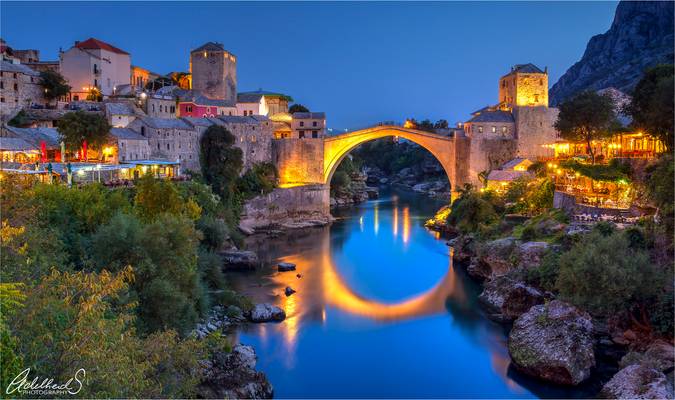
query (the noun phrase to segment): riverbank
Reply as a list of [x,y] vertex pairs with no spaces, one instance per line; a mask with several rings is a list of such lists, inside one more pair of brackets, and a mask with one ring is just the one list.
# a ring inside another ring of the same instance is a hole
[[[634,315],[635,309],[626,305],[632,298],[605,300],[606,293],[598,271],[596,276],[597,300],[593,303],[593,289],[589,290],[590,297],[584,297],[584,269],[585,243],[613,243],[611,250],[592,249],[595,258],[607,251],[623,253],[621,246],[634,246],[632,253],[618,258],[645,257],[644,244],[632,245],[626,237],[644,241],[641,231],[633,226],[623,229],[607,224],[581,224],[573,222],[563,213],[555,211],[543,212],[533,217],[504,216],[488,225],[470,224],[462,219],[468,205],[486,215],[484,203],[477,197],[441,209],[434,218],[427,221],[427,226],[451,238],[447,243],[453,250],[453,258],[471,277],[483,286],[479,299],[488,316],[503,325],[509,333],[508,346],[511,363],[520,372],[554,384],[575,386],[590,396],[605,396],[625,398],[637,397],[646,392],[652,397],[673,398],[673,363],[674,353],[672,337],[645,329],[644,313],[640,323]],[[630,266],[617,259],[606,259],[603,263],[616,264],[616,278],[629,272],[620,270]],[[649,275],[649,267],[646,260],[638,263],[643,270],[634,273]],[[627,283],[624,290],[641,290],[639,282]],[[575,276],[564,275],[569,267],[580,263]],[[612,314],[603,312],[610,307],[617,311]],[[566,289],[568,282],[573,282],[570,292]],[[475,214],[473,220],[482,220]]]

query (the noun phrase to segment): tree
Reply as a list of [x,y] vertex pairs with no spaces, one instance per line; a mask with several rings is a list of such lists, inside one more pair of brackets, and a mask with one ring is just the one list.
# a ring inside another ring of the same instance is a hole
[[588,91],[581,93],[559,105],[559,114],[554,126],[560,132],[563,139],[579,142],[585,142],[593,163],[595,163],[595,152],[592,145],[593,141],[609,136],[610,132],[610,128],[616,119],[615,106],[613,99],[609,96],[597,94],[596,92]]
[[443,119],[439,119],[434,125],[434,129],[448,129],[449,125],[447,120]]
[[434,130],[434,125],[429,119],[425,119],[420,122],[416,124],[416,129],[418,129],[424,131],[433,132]]
[[222,126],[212,125],[206,130],[202,136],[200,144],[200,159],[202,170],[202,174],[207,183],[211,185],[214,192],[218,194],[226,200],[230,200],[234,193],[237,180],[243,165],[242,154],[242,150],[234,146],[235,140],[235,136],[228,130]]
[[66,95],[70,92],[71,88],[67,83],[66,79],[58,72],[48,70],[40,73],[40,84],[44,90],[44,97],[49,101],[51,101],[62,97]]
[[111,127],[104,116],[98,114],[90,113],[79,110],[72,112],[66,113],[59,122],[57,129],[67,149],[73,151],[78,151],[86,140],[88,148],[99,150],[99,154],[103,146],[108,143],[110,136],[110,131]]
[[164,77],[159,77],[154,80],[148,82],[145,86],[145,90],[155,91],[161,88],[166,86],[170,86],[174,84],[174,80],[172,78]]
[[146,175],[139,180],[138,187],[134,201],[134,206],[141,219],[146,222],[155,220],[160,214],[167,213],[178,216],[183,215],[193,220],[199,219],[202,209],[193,199],[189,198],[185,199],[181,195],[175,184],[161,179],[157,179],[150,175]]
[[292,114],[296,112],[309,112],[309,109],[304,106],[304,105],[296,103],[291,106],[290,107],[288,112],[291,114]]
[[673,149],[673,134],[674,128],[673,121],[674,105],[673,94],[674,90],[674,65],[659,65],[645,71],[644,75],[635,88],[631,101],[626,108],[626,113],[632,117],[632,126],[637,129],[641,129],[651,136],[662,141],[668,153]]
[[103,97],[101,92],[97,87],[94,87],[90,88],[87,94],[86,99],[87,101],[98,102],[102,101]]

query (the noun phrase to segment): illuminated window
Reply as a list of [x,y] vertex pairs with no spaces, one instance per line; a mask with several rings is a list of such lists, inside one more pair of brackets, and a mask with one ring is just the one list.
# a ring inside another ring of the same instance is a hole
[[491,133],[496,133],[496,126],[492,126],[491,131],[493,132]]
[[482,126],[478,126],[478,131],[479,133],[483,133],[483,128]]
[[502,133],[507,133],[507,128],[506,126],[502,126]]

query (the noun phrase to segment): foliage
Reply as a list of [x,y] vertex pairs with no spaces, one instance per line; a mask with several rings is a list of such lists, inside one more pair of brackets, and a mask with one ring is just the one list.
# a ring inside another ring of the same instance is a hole
[[199,254],[198,263],[198,269],[202,280],[208,289],[215,290],[220,290],[226,287],[226,282],[223,270],[223,261],[221,256],[212,250],[206,249],[202,249]]
[[0,382],[1,388],[7,388],[9,384],[20,371],[22,371],[23,361],[18,346],[18,339],[14,337],[7,324],[7,319],[15,315],[16,311],[23,306],[25,299],[25,295],[22,291],[22,285],[14,283],[0,283]]
[[447,219],[447,224],[456,227],[460,232],[464,233],[475,232],[479,233],[484,232],[487,227],[498,222],[498,215],[492,203],[484,198],[481,194],[475,191],[473,187],[464,187],[460,192],[460,196],[452,203],[450,213]]
[[635,88],[630,103],[626,108],[626,112],[632,117],[632,126],[637,129],[641,129],[653,137],[662,141],[668,153],[673,149],[673,134],[674,128],[673,124],[674,104],[673,94],[675,90],[675,77],[673,65],[659,65],[645,71],[644,75]]
[[196,226],[197,229],[202,232],[202,239],[201,244],[206,248],[210,250],[217,250],[221,248],[223,244],[229,237],[229,229],[223,220],[215,218],[211,215],[204,215],[197,221]]
[[81,110],[66,113],[59,122],[57,129],[67,149],[73,151],[79,150],[82,146],[83,142],[86,141],[89,148],[99,150],[109,141],[109,134],[111,127],[105,117],[101,115],[93,113],[88,113]]
[[202,136],[200,144],[200,158],[202,170],[202,174],[206,182],[211,185],[213,191],[219,195],[225,200],[229,200],[234,197],[236,182],[243,165],[241,149],[234,146],[235,140],[235,136],[225,128],[218,125],[212,125],[206,130]]
[[32,120],[24,110],[20,110],[14,117],[7,122],[8,127],[9,126],[18,127],[28,127],[32,124]]
[[238,190],[242,194],[244,198],[251,198],[261,194],[266,194],[270,192],[275,188],[278,177],[278,173],[274,164],[266,162],[267,163],[256,163],[240,177],[237,183]]
[[615,106],[613,99],[607,95],[601,95],[595,92],[589,91],[581,93],[559,105],[560,112],[554,126],[560,133],[562,138],[568,140],[578,142],[585,142],[593,163],[595,163],[595,154],[591,142],[611,135],[610,128],[616,119]]
[[145,89],[151,91],[155,91],[165,86],[170,86],[174,84],[174,79],[161,76],[149,82],[145,85]]
[[549,251],[544,256],[539,267],[528,269],[526,273],[526,278],[527,282],[548,291],[554,291],[556,288],[556,283],[559,273],[560,253],[556,251]]
[[288,112],[291,114],[298,112],[308,112],[310,111],[308,108],[301,104],[300,104],[297,103],[290,106]]
[[556,282],[556,287],[563,298],[595,314],[607,316],[616,313],[629,310],[630,305],[655,295],[655,270],[650,262],[648,254],[645,250],[630,248],[630,243],[627,237],[618,231],[609,235],[594,231],[570,250],[560,255],[559,268],[559,275]]
[[48,70],[40,72],[40,84],[44,90],[44,97],[49,101],[60,98],[67,95],[70,92],[71,88],[68,84],[66,79],[59,73],[55,71]]
[[544,178],[532,179],[528,177],[520,177],[511,183],[506,191],[503,195],[503,198],[506,203],[511,203],[508,209],[509,212],[517,213],[536,214],[549,209],[553,206],[553,199],[555,188],[555,184],[553,180],[549,178]]
[[621,182],[628,183],[630,180],[629,176],[630,170],[630,165],[622,163],[619,159],[612,159],[609,164],[593,165],[580,163],[574,160],[568,160],[561,163],[561,167],[577,172],[581,175],[597,181]]
[[659,212],[659,216],[663,229],[671,244],[672,242],[675,219],[675,212],[673,204],[673,200],[675,197],[675,184],[672,177],[675,176],[675,162],[671,154],[663,156],[647,168],[647,185],[649,196],[658,208]]
[[86,99],[87,101],[98,102],[102,101],[103,97],[101,92],[97,87],[94,87],[90,88],[87,94]]
[[183,215],[193,220],[197,219],[201,214],[201,208],[192,198],[184,199],[176,186],[170,182],[146,175],[139,180],[137,184],[137,190],[134,201],[134,206],[141,219],[145,221],[151,221],[164,212],[175,215]]

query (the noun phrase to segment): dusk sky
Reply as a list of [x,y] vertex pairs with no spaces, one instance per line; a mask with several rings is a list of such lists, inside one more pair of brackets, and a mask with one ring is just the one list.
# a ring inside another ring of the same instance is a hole
[[33,48],[40,50],[42,60],[57,60],[59,48],[68,49],[76,41],[93,37],[106,41],[131,53],[132,63],[159,73],[188,70],[189,51],[207,41],[218,41],[238,57],[238,90],[244,91],[261,89],[286,93],[312,110],[326,112],[329,128],[358,128],[386,120],[401,121],[408,117],[420,119],[447,119],[451,124],[468,119],[470,112],[497,100],[497,81],[513,64],[530,62],[549,69],[551,86],[582,55],[588,40],[610,28],[617,2],[484,2],[418,3],[384,2],[356,3],[227,3],[139,2],[15,3],[3,1],[1,7],[1,35],[10,46],[18,49]]

